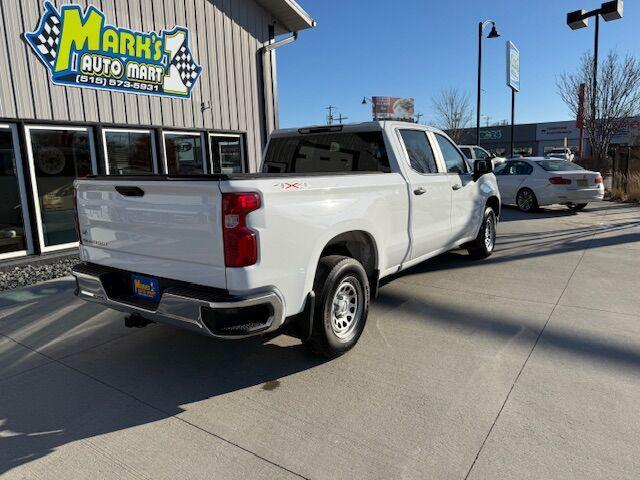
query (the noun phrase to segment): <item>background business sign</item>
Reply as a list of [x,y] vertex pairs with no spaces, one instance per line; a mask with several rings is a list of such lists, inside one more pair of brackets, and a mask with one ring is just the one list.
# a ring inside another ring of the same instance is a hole
[[105,14],[94,6],[90,6],[83,12],[80,5],[62,5],[59,10],[48,0],[44,5],[44,11],[35,32],[25,34],[26,41],[48,69],[52,83],[59,85],[120,91],[129,93],[158,95],[179,98],[189,98],[202,70],[193,57],[189,45],[189,29],[178,26],[158,33],[135,31],[107,24]]
[[507,43],[507,85],[514,90],[520,92],[520,53],[516,46],[509,40]]
[[412,98],[388,97],[372,97],[373,107],[373,114],[374,120],[414,120],[415,108],[415,100]]

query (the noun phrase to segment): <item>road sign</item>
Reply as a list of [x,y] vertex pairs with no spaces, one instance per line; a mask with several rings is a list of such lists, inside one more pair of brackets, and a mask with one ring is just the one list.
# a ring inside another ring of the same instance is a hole
[[510,41],[507,41],[507,85],[514,90],[520,92],[520,53],[516,46]]

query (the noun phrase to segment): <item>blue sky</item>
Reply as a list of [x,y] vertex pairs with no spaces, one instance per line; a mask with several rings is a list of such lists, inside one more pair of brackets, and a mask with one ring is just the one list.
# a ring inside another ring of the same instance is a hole
[[[469,93],[475,106],[477,59],[477,22],[483,19],[494,19],[502,36],[494,40],[484,40],[483,81],[483,115],[489,115],[492,122],[510,118],[510,94],[506,82],[506,40],[512,40],[521,51],[521,92],[517,96],[516,123],[568,120],[570,115],[556,93],[556,76],[576,67],[578,57],[593,46],[593,18],[588,28],[572,32],[565,23],[566,13],[573,10],[597,8],[601,2],[590,0],[453,0],[443,2],[432,0],[297,0],[318,22],[317,28],[301,32],[298,42],[278,49],[278,72],[281,126],[285,127],[324,123],[327,104],[336,105],[349,122],[370,120],[370,107],[360,103],[363,96],[407,96],[416,98],[416,110],[424,114],[427,122],[431,116],[431,97],[448,87],[456,87]],[[612,22],[601,22],[600,37],[601,58],[611,48],[640,57],[640,11],[637,0],[626,0],[624,7],[624,19]]]

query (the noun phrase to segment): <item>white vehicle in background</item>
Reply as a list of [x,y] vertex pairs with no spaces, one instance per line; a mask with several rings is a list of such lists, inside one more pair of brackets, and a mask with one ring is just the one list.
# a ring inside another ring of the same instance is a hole
[[478,146],[472,145],[459,145],[460,150],[464,153],[467,158],[472,161],[481,160],[492,159],[494,166],[505,162],[507,158],[501,157],[495,157],[489,152],[483,148]]
[[546,158],[553,158],[565,160],[570,162],[574,162],[575,156],[571,149],[567,148],[553,148],[546,153]]
[[565,160],[533,157],[509,160],[495,169],[495,174],[504,204],[515,204],[522,212],[530,212],[544,205],[563,204],[573,211],[583,210],[588,203],[604,200],[604,188],[603,179],[600,173],[586,170],[577,164]]
[[129,326],[141,327],[152,321],[168,323],[214,337],[231,338],[287,333],[298,337],[314,351],[331,358],[353,348],[365,326],[370,299],[374,299],[381,279],[453,248],[466,248],[472,258],[485,258],[493,252],[501,203],[491,162],[479,159],[472,168],[455,144],[440,130],[403,122],[371,123],[284,130],[272,133],[263,162],[262,173],[174,177],[161,175],[138,177],[103,176],[75,181],[81,263],[73,269],[79,297],[131,314],[126,320]]

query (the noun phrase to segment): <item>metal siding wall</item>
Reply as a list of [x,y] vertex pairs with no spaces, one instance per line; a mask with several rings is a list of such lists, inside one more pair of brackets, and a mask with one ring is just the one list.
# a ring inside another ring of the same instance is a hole
[[6,16],[4,1],[0,0],[0,89],[0,117],[16,117],[16,110],[15,99],[12,87],[11,74],[12,76],[11,65],[8,49],[8,42],[4,25]]
[[[14,102],[16,109],[16,115],[21,118],[34,118],[33,93],[31,85],[27,56],[24,47],[26,46],[21,39],[23,28],[20,9],[17,2],[3,0],[2,4],[3,18],[3,23],[5,38],[2,40],[7,42],[8,55],[11,71],[11,80],[15,91]],[[6,88],[3,84],[2,88]]]
[[[155,18],[157,10],[162,8],[158,3],[159,2],[147,1],[140,2],[142,20],[141,24],[143,31],[148,32],[161,30],[157,26]],[[162,105],[160,97],[156,96],[149,96],[149,124],[159,126],[163,124],[162,111]]]
[[[53,118],[52,113],[51,92],[48,71],[42,74],[43,66],[40,61],[23,39],[17,41],[22,43],[26,50],[26,54],[31,81],[34,107],[34,117],[48,120]],[[42,3],[38,0],[28,0],[20,3],[24,29],[23,32],[28,32],[34,29],[40,17]]]
[[[0,117],[26,119],[58,120],[71,123],[88,121],[109,124],[163,126],[167,128],[192,128],[246,132],[246,154],[252,171],[257,168],[265,140],[263,130],[273,128],[272,88],[270,80],[263,86],[260,49],[268,40],[268,26],[272,21],[271,16],[253,0],[141,0],[137,2],[121,0],[54,0],[55,6],[74,2],[84,7],[91,3],[105,12],[107,23],[135,30],[158,31],[180,25],[190,29],[190,45],[195,58],[204,68],[190,98],[184,100],[97,90],[55,86],[49,81],[49,73],[21,37],[22,33],[34,30],[43,11],[43,0],[0,0],[0,85]],[[271,73],[271,66],[268,56],[264,68]],[[267,125],[264,120],[265,97],[267,101]],[[203,102],[209,107],[202,112],[200,107]]]

